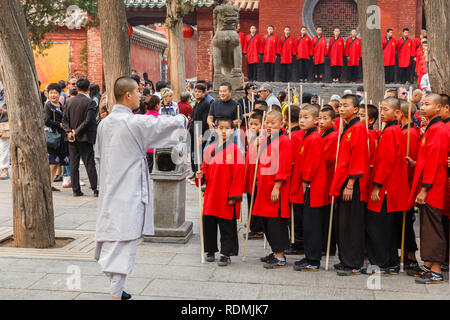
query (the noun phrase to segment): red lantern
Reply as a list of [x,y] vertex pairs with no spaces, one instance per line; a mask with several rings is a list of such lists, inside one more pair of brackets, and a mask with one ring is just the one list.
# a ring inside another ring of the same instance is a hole
[[133,28],[129,23],[128,25],[128,35],[130,38],[133,34]]
[[187,25],[183,25],[183,36],[185,40],[188,39],[192,38],[194,34],[194,30],[191,26]]

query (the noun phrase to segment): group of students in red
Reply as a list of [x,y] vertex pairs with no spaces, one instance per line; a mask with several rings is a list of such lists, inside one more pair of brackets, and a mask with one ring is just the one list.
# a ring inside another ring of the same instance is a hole
[[[290,81],[294,69],[292,64],[297,63],[298,74],[294,77],[302,82],[307,82],[312,64],[314,81],[323,81],[325,62],[325,57],[329,57],[330,61],[331,76],[333,83],[340,81],[345,58],[350,82],[356,82],[359,72],[360,60],[362,56],[361,39],[357,37],[356,29],[351,30],[351,36],[344,41],[339,28],[334,29],[334,36],[327,40],[323,34],[323,30],[320,26],[316,30],[317,35],[311,39],[305,26],[301,26],[301,35],[295,38],[290,35],[291,31],[289,26],[284,27],[284,35],[280,37],[274,34],[274,27],[270,24],[267,29],[267,34],[262,37],[257,34],[256,26],[251,26],[250,34],[246,35],[238,29],[243,54],[247,56],[248,70],[248,81],[256,81],[258,77],[258,68],[261,56],[264,66],[265,80],[271,82],[275,81],[275,64],[277,56],[280,57],[281,81],[286,82]],[[404,28],[401,36],[397,41],[393,37],[393,29],[388,29],[382,43],[386,82],[391,83],[395,82],[396,67],[398,64],[398,83],[412,82],[413,70],[417,74],[419,86],[421,77],[426,73],[426,58],[424,54],[426,50],[426,30],[421,30],[419,38],[409,39],[409,28]]]
[[[377,119],[378,107],[359,105],[358,97],[351,94],[342,97],[338,108],[328,105],[321,107],[315,104],[290,105],[283,116],[275,105],[269,110],[265,107],[256,108],[249,116],[247,135],[248,139],[245,155],[234,139],[233,119],[217,119],[216,128],[217,139],[205,149],[201,170],[196,173],[197,185],[206,184],[203,209],[204,251],[208,262],[215,262],[215,253],[219,251],[217,244],[217,229],[220,229],[220,267],[231,264],[231,256],[239,255],[237,221],[240,217],[243,194],[254,201],[249,206],[249,219],[258,221],[272,250],[272,254],[261,258],[264,267],[270,269],[284,267],[286,263],[285,251],[290,248],[290,219],[293,214],[295,238],[302,234],[305,258],[294,263],[294,269],[298,271],[319,271],[321,259],[327,246],[330,211],[333,203],[333,237],[337,245],[340,263],[333,265],[338,275],[345,276],[378,273],[382,275],[398,274],[400,270],[398,252],[402,242],[402,220],[406,228],[405,240],[406,266],[409,275],[415,276],[418,283],[438,283],[443,281],[441,266],[448,261],[449,180],[448,176],[450,141],[450,109],[448,96],[429,93],[422,99],[421,116],[428,121],[422,132],[410,121],[416,112],[414,104],[392,97],[383,100],[379,111],[383,130],[375,131],[372,127]],[[419,208],[420,224],[420,255],[425,265],[419,266],[414,253],[417,249],[413,227],[415,206]],[[370,268],[363,268],[365,255],[369,258]]]

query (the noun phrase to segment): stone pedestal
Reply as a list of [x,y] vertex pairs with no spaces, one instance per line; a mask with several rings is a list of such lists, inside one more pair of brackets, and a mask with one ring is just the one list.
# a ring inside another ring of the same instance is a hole
[[[161,154],[161,150],[156,150],[154,162],[154,170],[151,175],[151,179],[153,183],[153,203],[155,230],[155,235],[151,236],[145,237],[144,241],[148,242],[167,243],[176,243],[183,244],[188,242],[193,233],[193,223],[185,220],[186,179],[189,173],[185,165],[175,166],[167,166],[167,163],[161,163],[171,158],[158,159]],[[170,171],[161,171],[160,167],[175,169]],[[163,150],[163,154],[167,156],[167,150]]]
[[242,90],[244,87],[244,76],[241,70],[239,73],[225,75],[220,73],[214,74],[213,87],[214,91],[219,91],[220,85],[225,82],[231,83],[233,91],[238,90]]

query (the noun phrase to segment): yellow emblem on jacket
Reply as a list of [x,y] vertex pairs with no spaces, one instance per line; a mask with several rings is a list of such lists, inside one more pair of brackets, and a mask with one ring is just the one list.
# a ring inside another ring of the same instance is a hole
[[228,161],[232,160],[232,155],[231,154],[227,154],[226,159]]
[[351,139],[352,132],[351,134],[351,132],[349,133],[348,134],[346,138],[347,141],[350,141]]
[[425,146],[426,142],[426,137],[423,137],[421,142],[421,146]]
[[304,151],[304,147],[303,145],[300,151],[300,153],[301,155]]

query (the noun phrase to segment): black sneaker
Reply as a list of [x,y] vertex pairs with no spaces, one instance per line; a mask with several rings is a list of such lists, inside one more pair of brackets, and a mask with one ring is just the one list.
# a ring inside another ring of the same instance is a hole
[[229,266],[227,265],[231,264],[231,258],[229,257],[227,257],[223,255],[220,257],[219,263],[218,261],[217,265],[220,266]]
[[361,269],[355,269],[348,267],[343,267],[345,268],[341,270],[337,270],[337,275],[342,276],[349,276],[360,275],[361,273]]
[[56,175],[53,181],[54,182],[62,182],[63,180],[63,176],[61,175]]
[[73,193],[73,197],[79,197],[84,196],[84,193],[80,191]]
[[301,265],[305,263],[307,263],[307,259],[305,258],[302,259],[298,261],[296,261],[295,260],[294,265]]
[[423,275],[423,274],[431,271],[429,268],[424,265],[422,266],[417,266],[417,267],[413,269],[407,270],[407,274],[408,276],[419,277]]
[[281,268],[286,266],[286,260],[285,258],[281,260],[278,258],[274,256],[274,258],[270,261],[264,264],[263,266],[264,268],[269,269]]
[[337,270],[343,270],[345,267],[343,263],[342,262],[338,262],[340,263],[334,264],[334,269]]
[[449,271],[449,265],[447,264],[442,264],[441,266],[441,270],[444,271]]
[[274,257],[274,253],[272,253],[264,257],[260,258],[260,261],[263,262],[267,263],[271,261]]
[[[249,232],[248,237],[249,240],[259,240],[264,238],[264,234],[263,233],[253,232]],[[246,234],[243,235],[244,239],[246,239]]]
[[206,255],[206,261],[209,262],[214,262],[215,260],[215,253],[212,252],[208,252]]
[[394,266],[392,266],[385,269],[389,272],[390,275],[399,275],[400,271],[400,266],[398,265]]
[[133,300],[132,296],[124,291],[123,291],[122,295],[121,300]]
[[406,260],[404,266],[406,271],[407,270],[411,270],[417,268],[419,266],[417,261],[413,260]]
[[312,264],[307,261],[302,262],[304,263],[298,264],[294,264],[294,270],[304,272],[311,271],[315,272],[319,271],[320,265],[321,264]]
[[93,190],[93,196],[98,198],[99,195],[99,191],[97,190]]
[[415,279],[416,284],[417,283],[424,284],[435,284],[442,283],[444,279],[442,274],[431,271],[423,273],[420,277],[419,277]]
[[51,187],[51,191],[54,192],[60,192],[60,190],[54,187]]
[[300,255],[304,254],[304,250],[296,248],[291,246],[292,247],[290,247],[286,250],[285,251],[285,255]]
[[361,269],[361,274],[367,275],[371,275],[378,274],[381,276],[389,276],[389,270],[386,268],[382,268],[375,266],[369,266],[371,267]]

